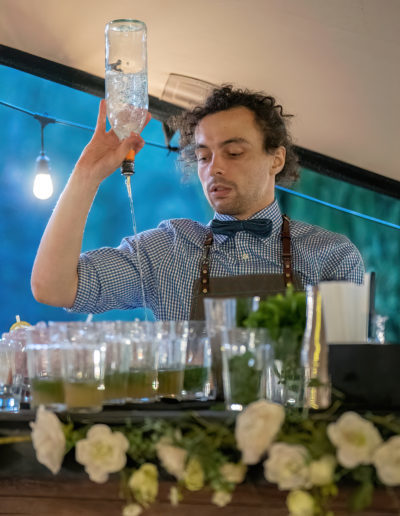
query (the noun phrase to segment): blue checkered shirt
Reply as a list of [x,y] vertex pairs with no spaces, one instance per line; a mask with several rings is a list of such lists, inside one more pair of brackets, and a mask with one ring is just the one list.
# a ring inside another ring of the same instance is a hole
[[[193,284],[200,274],[200,263],[205,239],[210,227],[189,219],[174,219],[161,222],[157,228],[140,233],[136,238],[131,236],[123,239],[118,248],[102,248],[81,254],[78,267],[79,282],[77,296],[71,311],[90,313],[98,313],[114,309],[129,309],[145,306],[153,311],[155,318],[163,320],[185,320],[189,318]],[[326,280],[343,280],[363,283],[364,267],[360,253],[347,237],[298,221],[290,221],[293,270],[299,274],[304,285],[313,284]],[[278,203],[276,201],[250,218],[270,218],[274,224],[270,237],[260,237],[244,231],[237,232],[235,236],[215,235],[210,254],[210,277],[216,277],[270,273],[282,274],[282,254],[281,233],[282,217]],[[231,220],[235,217],[216,213],[214,217],[223,220]],[[141,285],[139,262],[142,269],[143,291]]]

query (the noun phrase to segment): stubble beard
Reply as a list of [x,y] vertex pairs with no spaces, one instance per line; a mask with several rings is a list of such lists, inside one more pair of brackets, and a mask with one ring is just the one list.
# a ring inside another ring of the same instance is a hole
[[219,203],[214,203],[209,198],[209,202],[215,211],[220,214],[225,215],[233,216],[239,218],[242,213],[245,212],[245,208],[244,203],[240,196],[236,194],[233,199],[226,200]]

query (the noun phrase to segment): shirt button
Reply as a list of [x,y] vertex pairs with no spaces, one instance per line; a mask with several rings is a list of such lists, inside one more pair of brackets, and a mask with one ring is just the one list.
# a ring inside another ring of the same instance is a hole
[[249,255],[247,253],[243,253],[242,258],[243,260],[247,260],[249,259]]

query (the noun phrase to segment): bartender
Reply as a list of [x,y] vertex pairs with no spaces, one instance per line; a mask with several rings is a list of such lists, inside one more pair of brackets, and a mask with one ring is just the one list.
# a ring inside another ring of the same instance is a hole
[[291,220],[281,212],[275,197],[275,183],[287,184],[298,177],[298,165],[287,127],[288,116],[271,96],[225,86],[214,89],[203,105],[184,113],[177,122],[181,137],[182,159],[197,162],[198,175],[206,198],[215,211],[214,219],[206,225],[190,219],[164,220],[157,228],[124,238],[118,248],[108,247],[81,253],[81,248],[86,219],[100,183],[119,166],[130,149],[138,153],[145,143],[139,135],[133,133],[121,142],[112,130],[106,132],[106,107],[104,99],[100,103],[98,119],[93,137],[83,151],[51,216],[41,241],[32,272],[32,290],[37,301],[83,313],[97,313],[115,309],[131,309],[143,306],[151,309],[157,319],[168,320],[203,319],[203,296],[261,296],[284,291],[287,284],[292,283],[299,289],[328,279],[363,283],[364,267],[360,253],[347,237],[303,222]]

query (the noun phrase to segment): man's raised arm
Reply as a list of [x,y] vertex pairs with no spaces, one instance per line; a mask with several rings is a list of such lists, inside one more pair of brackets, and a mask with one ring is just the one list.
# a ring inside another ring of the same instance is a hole
[[[100,103],[97,125],[93,137],[83,151],[51,216],[41,240],[32,270],[31,283],[32,292],[37,301],[54,306],[71,307],[76,299],[78,283],[77,267],[81,250],[83,235],[87,217],[92,203],[101,182],[118,168],[131,148],[137,153],[143,146],[145,141],[137,134],[133,134],[121,142],[113,131],[106,132],[106,104],[103,99]],[[145,123],[151,118],[149,114]]]

